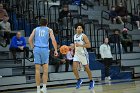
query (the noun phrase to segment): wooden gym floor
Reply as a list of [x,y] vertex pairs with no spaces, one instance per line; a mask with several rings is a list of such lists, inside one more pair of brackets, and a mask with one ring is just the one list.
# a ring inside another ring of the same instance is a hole
[[[94,90],[88,90],[88,84],[83,84],[83,86],[78,90],[75,89],[74,85],[61,86],[51,87],[48,88],[48,92],[46,93],[140,93],[140,79],[136,79],[138,80],[128,80],[114,81],[108,82],[110,81],[97,82],[95,86]],[[0,92],[1,93],[36,93],[36,89],[35,88],[33,89],[25,89],[21,90],[11,91]]]

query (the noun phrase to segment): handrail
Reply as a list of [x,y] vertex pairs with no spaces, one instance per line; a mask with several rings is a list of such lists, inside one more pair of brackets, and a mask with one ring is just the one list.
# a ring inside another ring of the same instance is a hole
[[108,37],[108,33],[106,29],[102,28],[98,28],[97,31],[97,36],[96,34],[97,38],[97,41],[94,42],[96,42],[95,45],[97,42],[97,46],[96,49],[97,47],[97,52],[98,56],[97,57],[99,58],[100,51],[99,50],[100,45],[99,44],[99,31],[103,31],[103,36],[102,40],[104,41],[104,38],[107,37]]
[[84,26],[89,25],[89,31],[90,35],[86,35],[89,36],[89,39],[91,43],[91,48],[93,48],[93,44],[92,46],[93,41],[92,36],[95,38],[95,34],[92,35],[92,31],[93,33],[92,29],[93,23],[92,22],[88,22],[83,25],[86,25]]
[[110,13],[104,10],[102,10],[101,15],[102,18],[108,20],[110,20],[110,18],[108,18],[104,17],[104,13],[108,14],[109,17]]
[[[23,57],[22,58],[18,58],[18,59],[22,59],[23,60],[23,64],[22,68],[23,68],[22,72],[25,76],[26,65],[25,60],[27,60],[31,62],[35,61],[34,60],[33,58],[33,60],[29,60],[29,58],[26,58],[25,55],[25,51],[23,51]],[[31,52],[33,56],[33,51],[31,50],[29,50],[30,54]],[[7,59],[0,59],[1,60],[9,60]],[[9,51],[2,51],[5,52],[11,52]],[[11,60],[15,60],[13,59],[8,59]]]
[[137,12],[140,17],[140,4],[137,4],[136,9]]
[[[101,15],[101,28],[103,28],[103,20],[105,19],[106,20],[110,20],[110,19],[109,12],[108,12],[104,10],[102,10]],[[109,17],[109,18],[104,17],[104,14],[107,14]]]
[[[130,31],[133,31],[134,27],[132,22],[125,22],[124,24],[124,28],[126,28]],[[131,25],[131,29],[129,28],[130,26],[128,27],[127,28],[127,24],[130,24]]]
[[[52,22],[52,18],[51,20],[52,16],[51,18],[52,14],[51,8],[55,8],[55,13],[54,11],[55,15],[54,13],[55,17],[55,22],[57,22],[58,18],[57,20],[56,16],[59,16],[57,15],[56,14],[57,9],[59,11],[60,6],[58,5],[53,5],[49,7],[48,10],[48,21],[51,22]],[[58,11],[58,13],[59,13],[59,12]]]

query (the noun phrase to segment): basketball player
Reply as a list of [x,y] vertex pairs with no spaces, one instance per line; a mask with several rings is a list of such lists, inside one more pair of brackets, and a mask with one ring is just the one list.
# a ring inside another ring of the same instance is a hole
[[[58,55],[57,50],[57,45],[53,32],[53,30],[47,27],[47,21],[46,19],[42,19],[41,18],[40,23],[41,26],[35,28],[29,38],[29,43],[31,47],[33,50],[34,55],[35,71],[35,77],[37,88],[37,93],[43,92],[41,93],[47,93],[46,87],[48,76],[48,69],[49,53],[49,35],[50,37],[55,50],[54,55],[56,56]],[[43,77],[42,75],[43,83],[43,87],[44,88],[40,89],[40,81],[41,83],[40,76],[40,69],[42,65],[43,69]],[[34,42],[33,44],[33,40],[34,38]]]
[[94,81],[92,79],[92,75],[91,71],[89,67],[89,62],[88,53],[86,49],[86,48],[90,48],[91,46],[90,42],[87,36],[83,33],[84,29],[84,25],[81,23],[77,23],[75,26],[76,34],[74,36],[75,52],[73,60],[73,71],[75,76],[77,80],[76,89],[79,89],[82,83],[82,79],[80,79],[78,71],[78,66],[80,61],[84,67],[86,72],[87,72],[90,82],[89,89],[93,89],[94,87]]

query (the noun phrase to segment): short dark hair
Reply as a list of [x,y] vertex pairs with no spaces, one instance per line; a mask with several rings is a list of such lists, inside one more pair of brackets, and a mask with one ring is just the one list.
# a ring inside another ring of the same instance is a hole
[[113,29],[114,34],[116,31],[120,32],[120,30],[118,29]]
[[42,26],[46,26],[47,24],[47,19],[45,18],[41,18],[40,21],[40,25]]
[[78,26],[81,26],[84,31],[85,27],[83,24],[84,23],[77,23],[76,25],[75,23],[75,28],[76,30]]

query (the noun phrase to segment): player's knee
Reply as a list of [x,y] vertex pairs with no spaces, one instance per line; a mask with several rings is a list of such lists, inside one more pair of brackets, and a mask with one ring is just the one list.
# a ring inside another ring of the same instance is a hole
[[36,74],[39,74],[40,72],[40,70],[36,69]]
[[40,73],[40,69],[38,68],[37,67],[35,71],[37,72],[35,73]]
[[49,72],[46,70],[44,70],[43,73],[46,74]]
[[88,65],[84,65],[84,68],[88,70],[89,68],[89,66]]
[[77,70],[77,67],[73,67],[73,71]]

